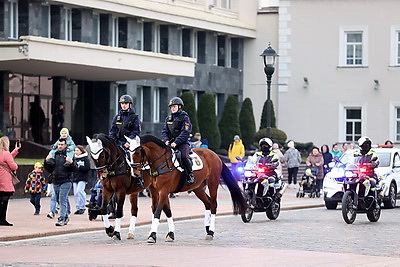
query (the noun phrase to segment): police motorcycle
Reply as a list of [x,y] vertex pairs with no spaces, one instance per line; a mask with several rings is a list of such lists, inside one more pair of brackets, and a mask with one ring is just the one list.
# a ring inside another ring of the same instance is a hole
[[236,158],[242,162],[242,167],[239,167],[238,172],[242,171],[242,182],[246,204],[246,208],[245,212],[241,217],[243,222],[247,223],[251,221],[254,212],[266,212],[266,216],[271,220],[277,219],[280,213],[281,205],[281,198],[287,188],[287,184],[280,179],[275,171],[278,163],[278,158],[270,162],[252,162],[252,160],[243,161],[240,157]]
[[[355,221],[357,213],[366,213],[367,217],[370,222],[376,222],[379,220],[381,212],[381,201],[380,194],[371,191],[371,179],[377,179],[374,177],[370,177],[373,172],[374,166],[370,163],[363,163],[359,161],[353,164],[347,164],[345,168],[344,186],[345,190],[342,200],[342,215],[344,220],[347,224],[351,224]],[[376,190],[379,190],[379,185],[377,180]]]

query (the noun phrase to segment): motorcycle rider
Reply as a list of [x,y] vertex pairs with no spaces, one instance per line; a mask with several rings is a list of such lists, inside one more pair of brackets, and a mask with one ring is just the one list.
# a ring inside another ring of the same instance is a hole
[[192,128],[191,122],[189,117],[186,111],[182,110],[184,104],[181,98],[177,97],[173,97],[169,102],[168,106],[171,110],[171,114],[166,117],[164,125],[162,131],[162,139],[166,145],[178,150],[181,152],[181,157],[182,163],[186,171],[187,176],[186,185],[188,186],[195,183],[195,179],[193,175],[192,167],[192,163],[189,159],[189,138]]
[[375,198],[377,198],[377,194],[376,189],[377,178],[374,169],[378,166],[380,162],[376,152],[371,149],[372,144],[372,140],[368,137],[364,136],[364,137],[359,138],[358,143],[360,149],[355,151],[352,156],[349,160],[349,163],[352,164],[356,163],[368,165],[366,176],[370,178],[364,182],[369,181],[371,186],[370,190]]
[[270,168],[267,169],[267,173],[264,174],[269,178],[262,182],[263,183],[268,182],[268,191],[272,197],[275,193],[275,184],[277,181],[277,175],[275,171],[275,170],[279,164],[279,156],[275,152],[271,150],[273,143],[271,139],[269,138],[263,138],[259,140],[259,148],[260,150],[256,152],[252,157],[256,157],[256,162],[258,166],[263,165],[268,163],[272,163],[272,169]]
[[[126,136],[132,139],[140,135],[141,131],[141,122],[138,115],[135,114],[135,110],[132,106],[134,101],[130,95],[122,95],[119,100],[120,105],[121,109],[118,113],[113,119],[111,128],[109,132],[109,136],[122,148],[129,163],[131,161],[127,149],[129,148],[129,144],[124,136]],[[140,176],[136,182],[136,187],[143,187],[143,178]]]

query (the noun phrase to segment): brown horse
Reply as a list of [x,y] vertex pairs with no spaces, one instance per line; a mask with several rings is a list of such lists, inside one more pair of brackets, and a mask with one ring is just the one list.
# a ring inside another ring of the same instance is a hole
[[[102,206],[100,211],[102,215],[107,235],[116,240],[120,240],[121,222],[123,215],[123,207],[126,195],[130,193],[131,213],[130,225],[127,239],[133,239],[138,210],[138,193],[148,186],[153,196],[157,193],[151,185],[151,178],[147,175],[144,176],[144,187],[139,189],[136,185],[137,173],[132,176],[131,169],[126,160],[124,151],[111,138],[104,134],[97,134],[91,139],[87,137],[87,141],[90,147],[90,153],[95,163],[97,172],[103,186],[102,199]],[[109,223],[107,212],[107,206],[114,192],[116,195],[117,201],[115,228]],[[153,205],[154,207],[157,199],[153,198]]]
[[[152,177],[152,182],[153,186],[157,192],[158,200],[154,214],[154,219],[151,228],[147,243],[156,243],[156,235],[162,210],[167,213],[169,230],[167,237],[174,237],[173,228],[172,214],[169,208],[169,201],[168,197],[170,192],[182,192],[192,190],[195,194],[203,203],[205,207],[205,215],[206,239],[213,239],[215,228],[215,219],[217,208],[217,193],[221,177],[228,188],[232,198],[234,214],[243,214],[245,207],[245,201],[241,190],[228,167],[223,163],[216,153],[206,148],[197,148],[193,150],[201,160],[201,162],[197,159],[197,164],[202,165],[201,169],[194,169],[195,183],[189,186],[185,186],[185,177],[180,178],[182,173],[174,166],[175,157],[172,149],[168,147],[159,139],[150,135],[139,137],[133,140],[127,139],[130,144],[131,158],[133,163],[133,167],[145,172]],[[210,194],[209,195],[205,192],[207,186]]]

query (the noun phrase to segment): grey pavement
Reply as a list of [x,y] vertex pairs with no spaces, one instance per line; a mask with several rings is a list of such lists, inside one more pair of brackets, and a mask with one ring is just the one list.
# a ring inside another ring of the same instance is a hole
[[[235,240],[227,230],[235,225],[225,220],[224,215],[232,214],[232,207],[229,194],[226,189],[220,188],[218,200],[219,204],[216,223],[217,227],[215,241],[204,241],[205,234],[201,219],[204,213],[203,204],[194,196],[190,196],[186,193],[181,193],[179,197],[171,200],[173,215],[176,222],[176,230],[178,237],[174,243],[165,243],[163,239],[166,232],[166,224],[160,224],[159,239],[156,245],[150,245],[146,243],[146,234],[150,228],[151,215],[149,198],[140,198],[137,235],[134,240],[127,240],[126,236],[129,219],[129,202],[125,202],[125,216],[122,222],[124,227],[121,232],[122,241],[114,241],[107,237],[104,232],[103,222],[99,218],[89,222],[87,214],[81,215],[72,215],[70,223],[65,227],[55,227],[56,219],[48,219],[46,215],[49,205],[49,198],[42,199],[42,214],[38,216],[33,215],[33,206],[29,203],[29,199],[16,199],[10,201],[8,217],[10,222],[14,223],[14,227],[1,227],[0,238],[0,266],[56,266],[210,266],[362,266],[399,266],[400,258],[363,255],[357,254],[357,250],[353,248],[344,251],[340,249],[332,252],[308,248],[306,244],[299,249],[295,249],[291,246],[284,247],[283,239],[279,248],[272,245],[274,241],[265,245],[255,236],[240,233],[237,235],[251,244],[253,239],[259,243],[259,247],[246,247],[242,242],[226,245],[231,240]],[[291,213],[298,209],[303,209],[309,207],[323,207],[323,199],[295,198],[296,189],[288,189],[282,200],[282,210]],[[251,223],[245,225],[251,230],[256,223],[260,226],[265,226],[265,232],[270,227],[278,228],[284,225],[286,216],[284,211],[282,220],[270,221],[263,214],[257,213]],[[194,229],[186,240],[180,240],[179,232],[182,223]],[[242,225],[240,217],[227,216],[234,218],[236,224]],[[324,245],[320,237],[314,240]],[[82,233],[93,230],[102,230],[96,232]],[[74,205],[73,197],[70,204]]]

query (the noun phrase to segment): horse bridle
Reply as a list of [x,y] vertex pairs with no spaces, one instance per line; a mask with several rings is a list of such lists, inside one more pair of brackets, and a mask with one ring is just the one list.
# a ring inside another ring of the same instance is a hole
[[[118,171],[124,166],[125,162],[126,161],[122,161],[115,169],[113,167],[118,160],[120,159],[123,154],[120,154],[111,164],[107,164],[105,165],[100,167],[96,167],[95,169],[99,174],[99,172],[103,172],[104,174],[104,170],[106,170],[105,173],[106,173],[106,177],[104,177],[100,175],[100,180],[103,180],[109,177],[111,177],[128,173],[130,172],[128,169],[124,171]],[[102,148],[100,150],[95,153],[91,152],[92,155],[96,155],[99,154],[104,151],[106,155],[106,161],[108,161],[109,157],[109,153],[106,149]],[[99,160],[94,160],[97,161]]]
[[[141,161],[138,163],[131,163],[131,167],[141,172],[149,168],[149,172],[151,177],[155,178],[160,175],[169,172],[173,171],[175,168],[173,164],[172,163],[172,167],[169,166],[169,162],[172,162],[173,152],[170,147],[166,147],[164,153],[157,158],[151,162],[147,162],[145,159],[146,155],[146,152],[143,146],[138,146],[132,151],[133,153],[138,149],[140,148],[141,157]],[[168,150],[168,148],[172,151],[171,155],[162,164],[155,168],[151,168],[153,164],[164,156],[165,156]],[[162,168],[167,167],[167,170]],[[137,168],[141,166],[140,170]]]

